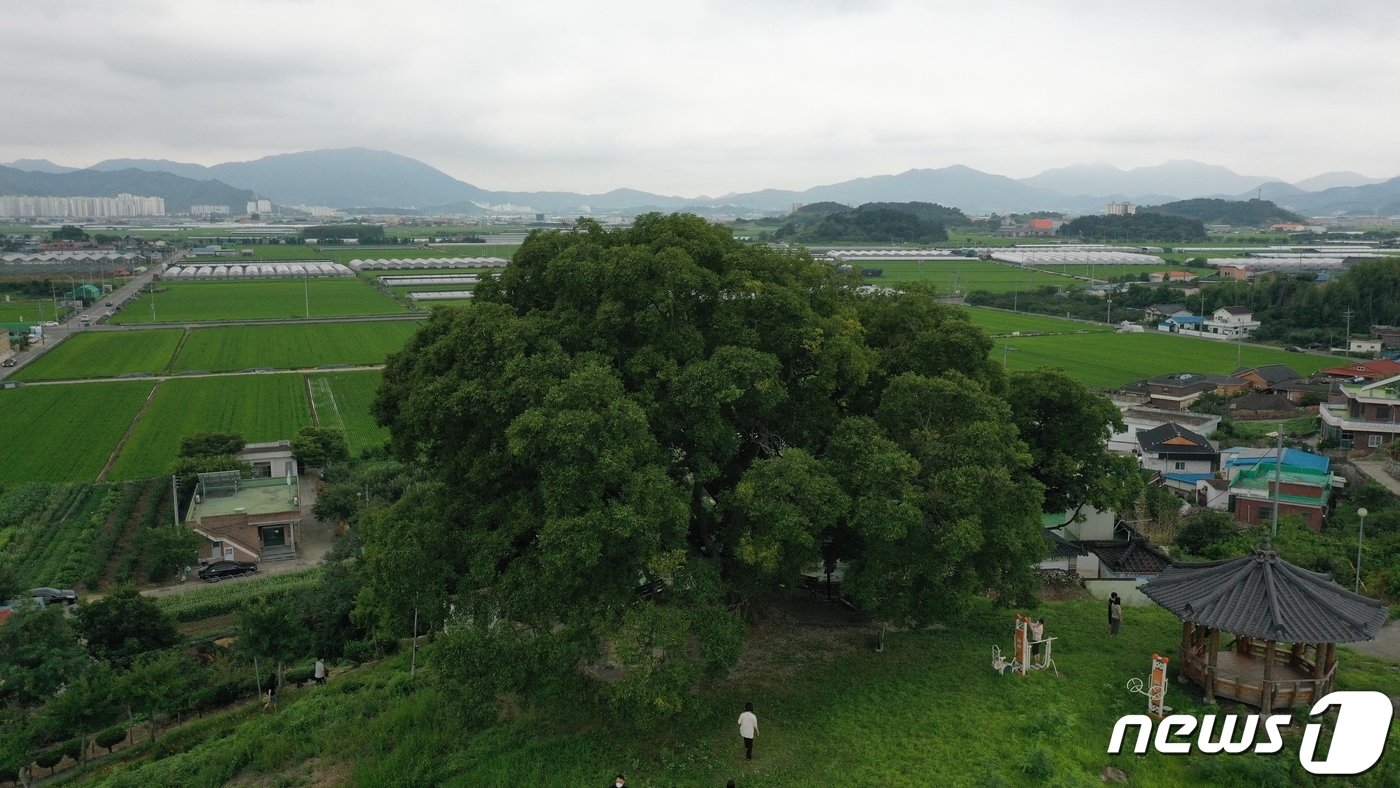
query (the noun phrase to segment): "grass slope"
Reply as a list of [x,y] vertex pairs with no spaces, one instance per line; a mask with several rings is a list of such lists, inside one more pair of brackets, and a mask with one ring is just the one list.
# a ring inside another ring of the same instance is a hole
[[105,465],[111,453],[153,388],[150,382],[131,382],[40,386],[0,390],[0,482],[35,480],[54,482],[94,480]]
[[111,473],[114,480],[145,478],[165,473],[177,455],[181,437],[199,432],[226,431],[239,433],[249,442],[290,439],[297,428],[312,423],[302,376],[293,374],[270,374],[162,381],[150,407],[133,431]]
[[382,380],[381,372],[375,371],[309,375],[308,382],[320,426],[342,429],[345,434],[351,453],[356,455],[364,449],[381,446],[388,437],[388,430],[378,425],[370,414],[370,406]]
[[72,336],[15,375],[16,379],[29,381],[111,377],[126,373],[160,373],[166,369],[183,333],[179,328],[154,330],[111,332],[106,331],[81,333]]
[[[1151,376],[1181,371],[1209,374],[1228,374],[1236,368],[1236,344],[1149,332],[1134,334],[1107,333],[1037,337],[1006,337],[997,339],[991,357],[1004,357],[1011,370],[1022,370],[1043,367],[1059,367],[1089,387],[1113,388]],[[1284,364],[1303,375],[1340,362],[1336,358],[1312,354],[1289,353],[1279,348],[1245,345],[1239,347],[1241,366]],[[1002,353],[1007,345],[1011,352]]]
[[419,324],[413,321],[395,322],[343,323],[202,328],[193,330],[171,366],[172,371],[228,371],[253,368],[306,368],[329,364],[375,365],[383,363],[387,355],[402,348]]
[[153,320],[151,310],[151,293],[143,292],[110,320],[116,324],[293,318],[306,318],[308,301],[311,317],[340,317],[400,313],[404,308],[356,278],[302,281],[282,280],[239,282],[160,282],[154,298],[157,311]]
[[[480,729],[461,725],[452,705],[453,689],[433,687],[429,674],[409,684],[406,655],[333,679],[327,687],[285,690],[277,713],[257,713],[252,706],[168,733],[160,747],[135,747],[114,762],[96,764],[78,783],[118,786],[252,784],[456,785],[604,785],[619,770],[635,785],[718,786],[733,778],[745,788],[818,785],[1099,785],[1103,767],[1117,765],[1135,785],[1330,785],[1303,772],[1296,755],[1302,725],[1285,728],[1285,750],[1275,755],[1107,755],[1107,745],[1118,717],[1145,712],[1146,699],[1125,689],[1129,678],[1146,679],[1152,653],[1175,654],[1180,624],[1156,607],[1127,609],[1122,636],[1108,637],[1102,602],[1075,601],[1042,605],[1060,676],[1038,671],[1026,677],[996,675],[989,666],[992,644],[1009,650],[1012,636],[1011,612],[981,607],[966,623],[943,630],[891,635],[884,654],[872,653],[873,631],[762,623],[751,631],[742,661],[728,678],[705,685],[683,718],[644,727],[615,721],[587,703],[524,707],[509,701]],[[1400,693],[1400,674],[1382,663],[1343,652],[1338,688]],[[746,700],[754,701],[761,725],[753,762],[744,761],[734,722]],[[1198,691],[1170,680],[1165,702],[1181,714],[1219,713],[1200,704]],[[1391,786],[1400,778],[1400,759],[1383,758],[1379,766],[1348,785]]]

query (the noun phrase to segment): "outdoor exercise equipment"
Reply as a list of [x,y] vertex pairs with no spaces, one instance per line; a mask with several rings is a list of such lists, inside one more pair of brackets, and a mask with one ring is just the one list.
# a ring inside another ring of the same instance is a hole
[[[1042,670],[1048,668],[1059,676],[1050,652],[1054,637],[1033,641],[1030,629],[1031,617],[1016,614],[1012,658],[1008,661],[1003,655],[999,645],[992,645],[992,668],[1001,675],[1013,672],[1023,676],[1030,670]],[[1032,662],[1031,647],[1037,644],[1043,644],[1039,662]]]
[[1136,677],[1129,680],[1126,688],[1131,692],[1146,695],[1148,699],[1148,713],[1159,718],[1173,709],[1164,705],[1164,701],[1166,686],[1166,675],[1169,658],[1154,653],[1152,657],[1152,666],[1149,679],[1150,685],[1145,690],[1142,680]]

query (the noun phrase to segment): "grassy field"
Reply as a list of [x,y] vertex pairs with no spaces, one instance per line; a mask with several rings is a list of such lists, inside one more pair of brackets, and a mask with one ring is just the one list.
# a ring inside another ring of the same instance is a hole
[[874,261],[858,263],[861,267],[883,269],[881,277],[865,278],[866,282],[873,284],[888,284],[914,282],[928,282],[934,284],[941,293],[968,293],[978,290],[993,292],[1007,292],[1032,289],[1044,285],[1075,287],[1082,285],[1081,281],[1068,277],[988,261],[951,261],[918,263],[913,261]]
[[112,479],[121,480],[151,477],[165,473],[178,452],[180,439],[184,436],[206,431],[226,431],[239,433],[249,442],[290,439],[297,428],[313,423],[301,376],[292,373],[164,381],[160,384],[154,401],[134,429],[111,473]]
[[[1156,607],[1126,609],[1122,635],[1107,636],[1102,602],[1078,600],[1041,605],[1059,674],[1039,670],[1026,677],[997,675],[989,666],[992,645],[1010,650],[1012,612],[979,605],[968,619],[945,629],[889,636],[883,653],[874,653],[869,627],[818,627],[768,621],[751,626],[743,657],[729,676],[705,684],[682,717],[643,726],[618,722],[588,702],[493,702],[490,717],[478,725],[459,725],[454,688],[436,684],[419,654],[420,679],[409,682],[407,654],[332,677],[328,686],[285,690],[277,713],[258,713],[255,706],[218,715],[169,733],[164,744],[144,745],[92,765],[76,782],[114,786],[247,784],[269,785],[603,785],[621,771],[630,785],[721,786],[731,778],[745,788],[830,785],[1101,786],[1100,775],[1109,764],[1124,771],[1133,785],[1320,785],[1297,765],[1302,721],[1284,729],[1284,750],[1276,755],[1105,754],[1117,718],[1145,712],[1146,699],[1125,689],[1129,679],[1147,679],[1153,652],[1175,656],[1180,629],[1176,618]],[[1400,693],[1400,674],[1384,663],[1343,652],[1337,688]],[[752,701],[761,724],[753,761],[744,760],[734,721],[745,701]],[[1197,716],[1221,711],[1201,704],[1199,691],[1171,680],[1165,700],[1176,712]],[[1400,763],[1392,756],[1348,785],[1385,786],[1400,778]]]
[[422,308],[427,309],[446,307],[468,307],[473,303],[471,299],[445,299],[447,300],[424,301],[419,304]]
[[[1184,270],[1182,265],[1168,263],[1159,265],[1072,265],[1068,264],[1052,265],[1046,264],[1031,266],[1037,270],[1080,277],[1092,277],[1097,280],[1106,280],[1111,278],[1134,277],[1150,272]],[[1211,272],[1207,269],[1194,269],[1199,276]]]
[[62,315],[72,311],[66,307],[60,307],[56,313],[54,302],[50,300],[22,300],[16,299],[8,302],[0,300],[0,323],[31,323],[57,320]]
[[991,355],[994,359],[1005,358],[1010,370],[1022,370],[1043,367],[1059,367],[1089,387],[1115,388],[1133,381],[1157,375],[1186,371],[1207,374],[1228,374],[1238,367],[1283,363],[1303,375],[1340,362],[1335,358],[1311,354],[1288,353],[1280,348],[1240,345],[1240,365],[1236,364],[1236,344],[1181,337],[1160,333],[1118,334],[1113,332],[1084,335],[998,338]]
[[155,297],[155,318],[151,311],[151,295],[148,291],[134,299],[110,321],[116,324],[130,324],[160,322],[197,322],[307,317],[308,304],[310,317],[337,317],[401,313],[403,307],[357,279],[344,278],[304,281],[282,280],[251,282],[159,283]]
[[14,379],[30,381],[111,377],[126,373],[161,373],[167,368],[184,332],[180,329],[158,329],[154,330],[112,332],[87,332],[74,335],[16,374]]
[[192,330],[171,366],[173,372],[193,371],[229,371],[257,368],[307,368],[330,364],[373,365],[382,364],[388,354],[401,348],[418,327],[417,321],[355,323],[321,323],[298,325],[219,327]]
[[390,259],[400,259],[470,257],[498,257],[510,259],[519,247],[517,244],[488,244],[455,245],[442,247],[400,247],[392,248],[322,247],[317,251],[320,257],[343,263],[347,263],[353,260]]
[[375,371],[309,375],[307,379],[319,426],[340,429],[344,432],[352,455],[358,455],[362,450],[382,445],[388,436],[388,430],[379,426],[370,414],[370,407],[382,379],[381,373]]
[[992,335],[1009,334],[1013,332],[1058,333],[1069,333],[1092,332],[1097,333],[1110,332],[1115,329],[1107,324],[1064,319],[1031,313],[1017,312],[1008,312],[994,309],[974,307],[965,307],[974,323],[980,326]]
[[93,481],[102,470],[116,445],[154,386],[150,381],[25,387],[0,391],[0,482],[35,480],[54,482],[67,481]]

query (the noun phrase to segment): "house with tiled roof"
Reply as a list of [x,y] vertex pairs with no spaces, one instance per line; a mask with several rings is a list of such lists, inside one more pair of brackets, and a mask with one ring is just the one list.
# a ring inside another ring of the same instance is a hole
[[1231,374],[1235,377],[1245,379],[1252,389],[1267,392],[1272,391],[1274,386],[1284,382],[1299,379],[1299,374],[1284,364],[1271,364],[1252,367],[1244,367],[1237,369]]
[[1106,578],[1146,580],[1157,576],[1174,564],[1173,560],[1160,548],[1134,531],[1127,539],[1083,541],[1079,544],[1098,558],[1100,566],[1100,579]]
[[1319,371],[1318,375],[1324,375],[1341,380],[1354,380],[1359,378],[1368,381],[1379,380],[1400,375],[1400,363],[1389,359],[1377,359],[1354,362],[1325,369]]
[[[1219,469],[1220,453],[1207,437],[1171,421],[1155,429],[1137,433],[1141,467],[1161,472],[1169,480],[1186,481],[1188,476],[1212,475]],[[1195,478],[1191,478],[1189,488],[1194,489]]]
[[1149,305],[1144,311],[1145,318],[1151,321],[1158,321],[1173,317],[1182,316],[1191,316],[1192,314],[1188,308],[1181,304],[1167,303]]

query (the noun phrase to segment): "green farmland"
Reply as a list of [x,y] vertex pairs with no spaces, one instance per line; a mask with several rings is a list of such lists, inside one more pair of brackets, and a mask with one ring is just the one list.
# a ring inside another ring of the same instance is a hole
[[398,248],[370,247],[320,247],[317,251],[318,258],[346,264],[353,260],[438,258],[465,257],[498,257],[510,260],[519,246],[515,244],[488,244],[456,245],[437,247],[402,247]]
[[246,282],[160,282],[154,297],[156,317],[152,317],[151,294],[146,292],[134,299],[110,321],[116,324],[208,322],[212,321],[301,318],[309,316],[324,318],[402,313],[403,307],[356,278],[302,280],[281,280]]
[[1055,334],[1093,332],[1100,333],[1114,331],[1113,327],[1107,324],[1057,318],[1033,313],[1015,312],[976,307],[966,307],[973,323],[981,327],[992,335],[1010,334],[1014,332]]
[[90,481],[97,477],[153,387],[149,381],[23,387],[0,392],[0,481],[40,480],[49,482]]
[[357,454],[364,449],[382,445],[388,436],[388,430],[379,426],[370,414],[370,406],[382,379],[381,373],[375,371],[309,375],[307,381],[319,426],[342,429],[352,454]]
[[290,439],[298,427],[312,424],[312,419],[302,376],[293,374],[266,374],[164,381],[160,383],[154,400],[132,433],[111,473],[112,478],[118,480],[145,478],[165,473],[177,455],[181,437],[199,432],[226,431],[239,433],[249,442]]
[[47,300],[13,300],[8,302],[0,301],[0,323],[37,323],[56,320],[62,315],[72,310],[67,307],[60,307],[56,313],[53,301]]
[[[1041,264],[1028,267],[1042,271],[1084,278],[1091,278],[1101,281],[1118,278],[1136,278],[1143,274],[1155,272],[1185,270],[1181,264],[1166,263],[1154,265],[1146,264],[1142,265],[1120,264],[1096,265],[1068,264]],[[1196,269],[1197,275],[1205,275],[1212,272],[1206,269]]]
[[[1182,337],[1162,333],[1098,334],[998,338],[991,355],[995,360],[1005,359],[1010,370],[1024,370],[1045,367],[1061,368],[1086,385],[1095,388],[1115,388],[1136,380],[1176,372],[1194,372],[1206,374],[1228,374],[1236,368],[1236,344]],[[1245,344],[1239,347],[1241,365],[1284,364],[1303,375],[1340,362],[1337,358],[1311,354],[1290,353],[1278,348]]]
[[128,373],[161,373],[167,368],[184,332],[180,328],[136,331],[89,331],[72,336],[15,375],[15,379],[30,381],[111,377]]
[[399,350],[418,327],[417,321],[380,322],[224,327],[193,329],[170,368],[176,373],[196,370],[216,372],[258,368],[310,368],[328,364],[381,365],[389,353]]
[[863,268],[882,269],[882,276],[865,278],[865,283],[891,285],[900,283],[925,282],[933,284],[940,293],[968,293],[979,290],[997,293],[1033,289],[1040,286],[1075,287],[1081,285],[1081,281],[1065,276],[988,261],[937,261],[921,262],[899,260],[851,263]]

